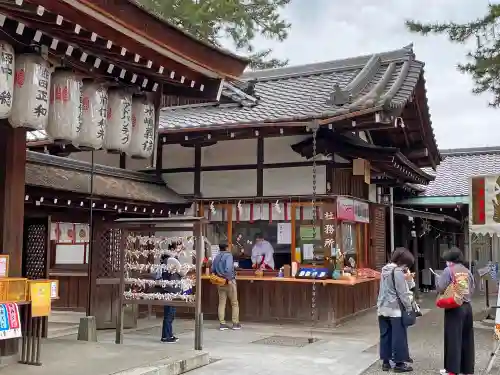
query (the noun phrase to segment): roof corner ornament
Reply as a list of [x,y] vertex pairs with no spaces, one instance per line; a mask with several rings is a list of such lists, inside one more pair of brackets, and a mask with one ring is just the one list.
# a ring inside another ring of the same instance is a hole
[[326,103],[328,105],[341,107],[351,102],[352,96],[348,91],[340,87],[339,83],[335,83],[334,87],[334,91],[330,93],[330,96]]
[[256,93],[255,89],[257,81],[257,80],[254,79],[247,82],[247,86],[241,91],[243,91],[248,95],[255,97],[256,97]]

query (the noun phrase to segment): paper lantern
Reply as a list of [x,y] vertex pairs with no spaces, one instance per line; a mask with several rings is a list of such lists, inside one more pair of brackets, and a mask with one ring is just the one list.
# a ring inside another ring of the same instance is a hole
[[82,96],[83,112],[83,118],[82,125],[78,134],[75,144],[76,145],[82,148],[99,149],[103,147],[106,130],[107,117],[108,95],[107,88],[102,85],[88,81],[83,84]]
[[155,123],[155,112],[154,105],[144,97],[134,97],[132,103],[132,139],[127,153],[135,158],[148,158],[152,156],[154,145]]
[[8,118],[11,114],[14,90],[14,76],[15,64],[14,50],[12,46],[4,41],[0,41],[0,118],[3,119]]
[[75,142],[79,133],[82,122],[82,88],[83,84],[81,78],[70,70],[66,69],[58,69],[53,73],[50,88],[50,98],[49,117],[47,129],[47,135],[56,142]]
[[24,54],[16,56],[15,69],[15,74],[14,95],[11,114],[9,120],[12,127],[24,127],[34,130],[42,130],[46,129],[48,121],[49,97],[49,93],[51,74],[49,63],[40,56],[35,54]]
[[104,148],[111,152],[126,152],[131,142],[132,128],[132,95],[124,90],[115,89],[109,90],[108,97],[107,127],[104,139]]

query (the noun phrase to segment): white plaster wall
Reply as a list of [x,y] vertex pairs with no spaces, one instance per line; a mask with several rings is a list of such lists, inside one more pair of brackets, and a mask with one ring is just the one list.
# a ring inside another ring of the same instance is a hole
[[169,144],[163,146],[162,157],[162,169],[179,168],[185,168],[194,167],[195,163],[195,152],[193,147],[184,147],[180,145],[176,144]]
[[369,187],[368,199],[369,201],[377,203],[377,190],[376,192],[377,186],[374,184],[370,184]]
[[232,165],[251,164],[257,164],[257,139],[246,139],[244,140],[239,140],[221,141],[211,146],[205,147],[202,148],[202,159],[201,166],[207,166]]
[[163,179],[170,188],[179,194],[183,194],[190,195],[194,194],[194,173],[190,172],[184,172],[182,173],[170,173],[162,175]]
[[[99,150],[94,152],[94,163],[97,164],[115,167],[119,167],[119,163],[120,155],[118,154],[111,154],[104,150]],[[72,159],[86,162],[91,163],[92,159],[92,152],[88,151],[81,152],[76,152],[72,153],[67,157]]]
[[151,158],[145,159],[134,159],[130,157],[127,157],[126,162],[126,168],[129,170],[142,170],[149,169],[153,168],[151,166],[152,162]]
[[214,171],[202,172],[201,177],[201,190],[203,197],[207,198],[214,197],[219,197],[223,198],[228,197],[253,197],[257,194],[256,170],[241,170],[236,171]]
[[[265,169],[263,181],[264,183],[264,195],[267,196],[294,195],[308,195],[312,194],[312,167],[309,166],[305,167],[298,167],[274,169]],[[326,166],[318,166],[316,180],[317,194],[326,194]]]
[[[119,168],[120,164],[120,154],[111,154],[104,150],[99,150],[94,152],[94,163],[96,164]],[[151,158],[145,159],[134,159],[127,156],[126,161],[126,166],[128,170],[143,170],[151,167]],[[80,152],[74,152],[67,157],[72,159],[86,162],[91,163],[92,159],[92,153],[89,151],[84,151]]]
[[268,164],[271,163],[295,162],[299,162],[308,161],[304,158],[303,158],[297,153],[292,150],[290,146],[301,141],[310,137],[311,136],[283,136],[285,137],[264,138],[264,163]]

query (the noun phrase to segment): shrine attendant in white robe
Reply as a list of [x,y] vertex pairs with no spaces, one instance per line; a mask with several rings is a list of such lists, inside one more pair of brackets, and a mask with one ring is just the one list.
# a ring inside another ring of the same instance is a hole
[[257,234],[255,238],[255,244],[252,250],[251,257],[253,268],[256,268],[274,270],[275,266],[274,259],[274,250],[271,244],[266,240],[265,240],[261,234]]

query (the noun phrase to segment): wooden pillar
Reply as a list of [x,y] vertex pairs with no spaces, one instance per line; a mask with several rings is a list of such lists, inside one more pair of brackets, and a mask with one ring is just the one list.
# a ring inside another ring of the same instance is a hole
[[156,173],[159,176],[161,176],[163,167],[162,160],[163,162],[163,144],[160,137],[159,137],[157,146],[156,163],[155,167]]
[[202,156],[202,149],[200,144],[196,144],[194,149],[195,155],[195,162],[194,169],[195,167],[194,176],[194,196],[200,198],[201,198],[202,194],[201,193],[201,178]]
[[263,174],[264,170],[264,138],[260,135],[257,140],[257,177],[256,175],[257,183],[257,197],[263,197],[264,193],[264,178]]
[[[6,120],[0,120],[0,247],[0,251],[4,254],[9,254],[9,276],[18,277],[22,276],[23,231],[24,221],[25,174],[26,160],[26,130],[20,128],[14,129],[10,127]],[[18,339],[0,341],[0,356],[8,356],[15,355],[18,351]]]
[[122,169],[126,169],[126,154],[124,153],[120,153],[119,162],[119,168]]

